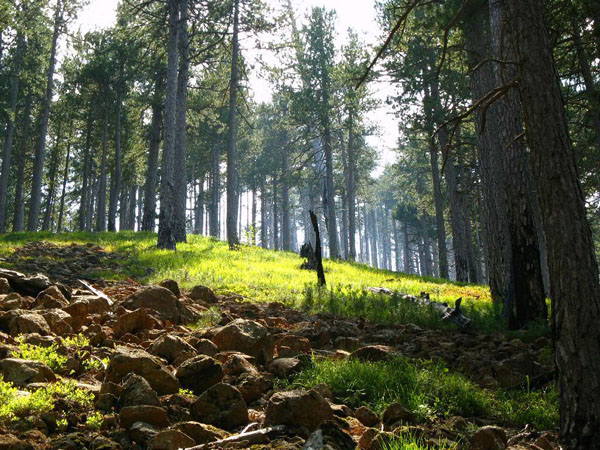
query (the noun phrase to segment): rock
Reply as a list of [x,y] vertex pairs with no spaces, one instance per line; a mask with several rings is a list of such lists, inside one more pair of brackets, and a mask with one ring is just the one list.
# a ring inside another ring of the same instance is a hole
[[303,450],[356,450],[356,444],[350,435],[343,430],[333,421],[324,421],[310,436],[305,443]]
[[220,382],[223,378],[224,374],[222,366],[212,358],[204,355],[199,355],[184,362],[177,370],[176,375],[181,387],[192,390],[198,396],[212,386]]
[[35,448],[31,444],[25,441],[19,439],[15,436],[11,434],[0,434],[0,450],[32,450]]
[[179,388],[179,382],[172,374],[162,367],[160,360],[143,350],[119,347],[114,355],[110,359],[106,372],[106,381],[120,383],[123,378],[130,373],[135,373],[145,378],[153,389],[160,395],[172,394],[178,392]]
[[263,357],[262,353],[265,346],[265,338],[268,332],[266,328],[255,321],[243,319],[237,319],[218,329],[211,339],[221,351],[235,350],[255,357],[259,359]]
[[12,288],[10,286],[9,281],[5,278],[1,278],[0,276],[0,295],[3,295],[8,294],[12,292]]
[[75,432],[66,435],[52,441],[51,448],[57,450],[78,450],[87,448],[91,440],[91,436],[87,433]]
[[0,372],[3,376],[4,381],[11,382],[20,387],[24,387],[30,383],[43,382],[56,382],[56,375],[43,363],[39,361],[33,361],[15,358],[7,358],[0,361]]
[[120,410],[119,417],[121,427],[129,430],[132,425],[136,422],[143,422],[151,425],[156,428],[166,428],[169,424],[166,410],[158,406],[144,405],[139,405],[137,406],[131,406],[125,407]]
[[201,301],[213,304],[218,302],[217,298],[213,291],[209,288],[201,285],[196,285],[198,286],[193,287],[192,291],[190,292],[189,297],[197,301]]
[[133,334],[140,331],[145,330],[158,329],[162,327],[160,321],[151,315],[151,310],[145,308],[141,308],[124,314],[119,317],[113,327],[113,332],[116,337],[121,337],[126,334]]
[[357,446],[361,449],[368,450],[386,450],[390,448],[393,448],[392,443],[394,440],[394,436],[392,433],[384,432],[374,428],[368,428],[362,435]]
[[295,357],[293,358],[279,358],[275,359],[269,363],[268,367],[269,371],[273,373],[276,377],[281,378],[287,378],[293,374],[300,372],[306,365],[301,359]]
[[27,276],[19,272],[5,269],[0,269],[0,277],[7,279],[12,289],[21,294],[35,297],[42,291],[51,286],[49,279],[45,275],[39,274],[31,276]]
[[213,442],[227,437],[230,434],[225,431],[215,427],[201,423],[192,421],[182,422],[175,425],[174,428],[181,431],[193,439],[197,445]]
[[192,416],[195,420],[217,426],[226,429],[233,429],[239,426],[247,424],[249,420],[247,407],[240,391],[228,384],[222,383],[218,383],[207,390],[193,403],[190,409]]
[[178,284],[175,280],[169,279],[165,279],[159,283],[159,286],[163,287],[171,291],[177,298],[181,297],[180,289],[179,288]]
[[144,422],[138,421],[140,422],[134,422],[129,429],[128,434],[133,441],[140,443],[145,444],[156,436],[157,432],[155,428],[149,424]]
[[195,440],[181,431],[173,429],[168,430],[164,430],[158,433],[155,437],[151,439],[147,450],[178,450],[181,448],[186,448],[194,446],[196,444]]
[[385,410],[383,414],[383,423],[386,425],[392,425],[396,423],[401,421],[410,422],[415,420],[414,414],[398,402],[394,402],[388,406]]
[[211,341],[207,339],[198,339],[193,345],[193,346],[199,354],[210,356],[212,357],[216,355],[219,351],[218,347]]
[[169,289],[159,286],[148,286],[127,297],[121,304],[126,308],[132,310],[140,308],[148,308],[158,313],[161,319],[170,321],[173,323],[179,323],[179,313],[177,307],[178,301],[176,296]]
[[197,355],[196,349],[181,338],[173,335],[165,334],[158,338],[148,349],[150,353],[165,359],[170,363],[173,363],[176,359],[181,358],[184,354],[189,355],[190,358]]
[[351,353],[349,358],[364,361],[376,362],[386,360],[398,354],[393,347],[382,345],[372,345],[359,348]]
[[90,443],[90,450],[118,450],[122,449],[122,446],[110,439],[104,436],[98,436]]
[[142,405],[147,405],[160,406],[160,404],[157,393],[153,390],[148,382],[142,377],[133,373],[131,373],[124,378],[123,389],[119,401],[119,406],[122,407]]
[[31,309],[42,309],[61,308],[66,308],[69,304],[68,300],[66,299],[58,287],[54,286],[50,286],[50,287],[39,293],[34,302]]
[[100,315],[110,310],[111,306],[108,299],[99,296],[87,295],[72,298],[74,301],[67,307],[62,309],[73,317],[71,325],[75,331],[78,331],[82,326],[87,325],[91,322],[89,315],[96,314]]
[[18,315],[9,323],[9,331],[12,336],[17,336],[21,334],[33,333],[37,333],[41,335],[46,335],[51,334],[48,324],[42,315],[37,313],[29,312],[27,313]]
[[364,426],[369,427],[375,427],[380,424],[380,420],[379,416],[372,411],[372,410],[365,406],[361,406],[355,410],[354,417],[356,417]]
[[13,310],[20,309],[25,307],[25,302],[23,298],[17,293],[13,293],[7,294],[0,294],[0,311],[8,311]]
[[484,426],[476,431],[471,438],[469,450],[504,450],[507,446],[507,437],[506,433],[502,428],[494,426]]
[[227,375],[234,376],[238,376],[244,374],[258,374],[258,370],[245,358],[238,354],[233,354],[223,365],[223,372]]
[[52,332],[59,336],[65,336],[73,334],[73,330],[71,325],[72,321],[72,317],[66,312],[61,309],[51,309],[40,312],[44,318],[48,324]]
[[314,431],[322,422],[333,419],[333,412],[328,402],[316,391],[292,390],[294,391],[276,392],[269,400],[265,412],[265,425],[286,425],[294,427],[305,427],[310,432]]
[[263,376],[262,375],[244,374],[237,380],[236,386],[241,393],[247,404],[251,403],[257,400],[265,393],[272,388],[272,383]]
[[294,351],[296,355],[299,353],[310,354],[311,350],[310,342],[307,338],[291,334],[276,335],[273,340],[273,345],[275,349],[279,347],[287,347]]

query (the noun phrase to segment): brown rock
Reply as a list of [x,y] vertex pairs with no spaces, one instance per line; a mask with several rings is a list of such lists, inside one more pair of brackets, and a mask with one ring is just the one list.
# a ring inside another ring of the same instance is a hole
[[148,308],[158,313],[161,319],[170,321],[173,323],[179,323],[179,313],[177,307],[178,301],[176,296],[169,289],[159,286],[149,286],[139,290],[135,293],[125,299],[122,304],[126,308],[132,310],[140,308]]
[[398,402],[394,402],[388,406],[385,410],[383,414],[383,423],[386,425],[392,425],[398,422],[410,422],[415,420],[414,414]]
[[269,371],[273,373],[276,377],[283,378],[287,378],[293,374],[297,373],[303,369],[305,365],[301,359],[295,357],[293,358],[277,358],[270,362],[268,366]]
[[41,382],[56,382],[56,377],[52,371],[43,363],[39,361],[33,361],[15,358],[7,358],[0,361],[0,374],[2,374],[5,381],[11,382],[20,387],[24,387],[30,383]]
[[151,310],[145,308],[141,308],[124,314],[119,317],[113,327],[113,332],[116,337],[120,337],[126,334],[132,334],[144,330],[157,329],[162,327],[160,321],[151,315]]
[[247,407],[242,395],[237,389],[230,385],[223,383],[218,383],[207,390],[202,394],[198,398],[192,405],[190,409],[193,418],[198,421],[221,427],[225,429],[232,429],[247,424],[249,420]]
[[192,421],[182,422],[175,425],[174,428],[181,431],[192,438],[198,446],[199,445],[216,441],[227,437],[229,433],[213,426]]
[[152,388],[148,382],[142,377],[133,373],[125,376],[122,392],[119,399],[119,403],[120,407],[143,405],[161,406],[157,394]]
[[13,336],[17,336],[21,334],[33,333],[37,333],[41,335],[47,335],[51,333],[50,329],[47,322],[41,314],[30,312],[18,315],[10,322],[9,327],[10,334]]
[[118,383],[127,375],[132,372],[142,376],[159,395],[164,395],[176,393],[179,389],[179,381],[169,372],[163,368],[160,360],[143,350],[119,347],[116,352],[111,358],[106,371],[106,381]]
[[24,299],[17,293],[13,293],[5,294],[0,294],[0,311],[7,311],[19,309],[26,307]]
[[236,319],[225,326],[218,329],[211,339],[221,351],[233,350],[251,355],[255,357],[262,357],[262,351],[265,345],[265,338],[267,334],[267,329],[255,321],[243,319]]
[[307,440],[304,446],[304,450],[356,450],[356,444],[351,436],[343,430],[333,421],[325,421],[313,432]]
[[12,292],[12,288],[11,288],[9,283],[7,279],[5,278],[1,278],[0,276],[0,295],[8,294]]
[[212,386],[218,383],[222,380],[224,375],[222,366],[212,358],[204,355],[199,355],[184,362],[177,370],[176,375],[181,387],[192,390],[198,396]]
[[238,354],[233,354],[223,365],[223,371],[226,375],[237,376],[244,374],[258,374],[258,371],[255,366],[250,363],[247,359],[242,356]]
[[272,382],[266,379],[264,376],[256,374],[244,374],[238,378],[236,386],[242,395],[247,404],[251,403],[257,400],[265,393],[272,388]]
[[34,449],[33,445],[25,441],[19,439],[15,436],[11,434],[0,434],[0,450],[32,450]]
[[365,406],[362,406],[355,410],[354,416],[365,426],[368,427],[375,427],[380,424],[380,420],[379,416],[372,411],[372,410]]
[[69,303],[60,290],[57,286],[50,286],[50,287],[39,293],[34,302],[31,309],[44,309],[59,308],[63,308],[68,307]]
[[72,317],[66,312],[61,309],[49,309],[40,313],[44,318],[48,324],[50,328],[53,333],[59,336],[65,336],[70,335],[74,332],[70,324],[72,321]]
[[151,353],[162,358],[166,359],[169,363],[173,363],[176,359],[181,358],[184,354],[190,358],[197,355],[196,349],[189,344],[180,337],[173,335],[166,334],[155,340],[148,350]]
[[214,357],[219,351],[218,347],[211,341],[207,339],[199,339],[193,343],[193,346],[199,354],[205,355],[209,356]]
[[265,412],[265,425],[286,425],[296,427],[304,427],[311,432],[315,430],[323,421],[333,419],[333,413],[329,404],[319,393],[313,390],[308,391],[300,390],[292,390],[294,391],[276,392],[269,400]]
[[179,288],[178,284],[175,280],[169,279],[165,279],[159,283],[159,286],[163,287],[171,291],[177,298],[181,297],[180,289]]
[[193,287],[192,291],[190,292],[189,297],[197,301],[201,301],[212,304],[218,302],[217,298],[213,291],[209,288],[201,285],[196,285],[198,286]]
[[181,448],[187,448],[196,445],[195,440],[181,431],[173,429],[168,430],[164,430],[158,433],[155,437],[151,439],[147,450],[178,450]]
[[507,438],[506,433],[502,428],[494,426],[485,426],[476,431],[471,438],[470,443],[470,450],[504,450],[507,446]]
[[120,410],[119,417],[121,427],[129,430],[131,426],[136,422],[143,422],[151,425],[157,428],[166,428],[169,424],[166,410],[158,406],[144,405],[139,405],[137,406],[131,406],[125,407]]

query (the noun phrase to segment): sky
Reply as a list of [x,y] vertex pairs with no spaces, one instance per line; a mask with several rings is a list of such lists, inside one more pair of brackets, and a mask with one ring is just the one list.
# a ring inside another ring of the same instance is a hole
[[[348,28],[354,29],[365,44],[376,45],[384,39],[376,20],[375,0],[292,0],[292,6],[295,11],[297,22],[301,25],[307,12],[314,6],[322,6],[336,11],[336,47],[343,45]],[[369,114],[369,119],[380,128],[378,135],[367,137],[367,143],[377,150],[380,158],[379,165],[373,175],[380,174],[384,165],[394,162],[394,153],[392,149],[396,147],[398,136],[397,118],[393,116],[391,107],[384,103],[387,96],[393,94],[395,88],[392,84],[385,82],[372,83],[369,87],[375,98],[380,100],[380,107]],[[79,12],[77,24],[83,32],[95,29],[109,27],[115,24],[118,0],[90,0],[88,4]],[[270,100],[271,90],[269,84],[255,73],[250,76],[249,83],[256,101],[266,101]],[[252,62],[254,50],[250,48],[246,49],[242,48],[247,58]],[[279,0],[266,0],[274,4],[280,4]]]

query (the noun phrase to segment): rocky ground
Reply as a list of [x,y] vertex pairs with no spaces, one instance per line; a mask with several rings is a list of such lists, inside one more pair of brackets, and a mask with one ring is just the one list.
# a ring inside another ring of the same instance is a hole
[[[68,379],[93,395],[94,407],[101,414],[96,429],[87,423],[91,411],[85,411],[71,398],[59,399],[52,410],[34,418],[17,416],[0,424],[0,449],[176,449],[180,448],[383,449],[389,436],[411,433],[436,446],[441,442],[472,450],[558,449],[555,434],[513,430],[487,425],[485,421],[455,417],[422,424],[399,403],[391,404],[381,416],[364,407],[355,409],[339,403],[324,384],[309,390],[276,390],[277,380],[289,377],[310,362],[310,358],[352,358],[377,361],[399,354],[412,358],[441,359],[452,369],[466,374],[483,387],[516,388],[526,376],[533,377],[551,372],[547,355],[548,341],[543,337],[530,344],[497,336],[423,329],[413,325],[381,325],[323,315],[309,315],[278,303],[252,304],[237,296],[218,296],[205,286],[196,286],[190,291],[181,291],[175,281],[166,280],[159,286],[145,286],[131,280],[117,283],[96,282],[86,286],[77,280],[93,269],[105,269],[121,258],[92,245],[59,247],[30,244],[6,259],[28,273],[44,272],[32,276],[0,268],[0,374],[26,397],[30,390]],[[15,357],[23,343],[46,348],[56,348],[65,363],[54,369],[41,362]],[[68,345],[68,338],[79,335],[86,337],[84,346]],[[190,328],[186,325],[209,318],[208,326]]]

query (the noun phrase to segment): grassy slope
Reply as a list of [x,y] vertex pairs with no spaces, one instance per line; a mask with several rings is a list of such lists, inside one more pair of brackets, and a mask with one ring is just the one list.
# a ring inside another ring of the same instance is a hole
[[[110,273],[99,274],[109,279],[122,278],[133,275],[141,276],[145,282],[156,282],[166,278],[176,279],[184,288],[198,284],[205,284],[221,292],[232,291],[258,301],[298,301],[303,297],[305,286],[315,284],[316,273],[299,269],[302,260],[296,253],[280,252],[245,246],[240,251],[229,251],[226,243],[209,238],[189,235],[187,244],[178,244],[178,252],[162,251],[155,248],[156,236],[149,233],[122,232],[118,233],[16,233],[0,236],[0,256],[7,254],[13,248],[31,241],[43,240],[60,244],[74,242],[81,243],[94,242],[109,250],[129,253],[130,257],[120,274]],[[489,290],[484,286],[466,285],[428,277],[421,277],[371,268],[362,264],[326,260],[324,264],[328,285],[350,289],[358,289],[371,286],[383,286],[405,293],[417,295],[422,291],[429,292],[434,300],[452,302],[461,295],[467,303],[489,303]],[[146,276],[148,267],[154,271]]]

